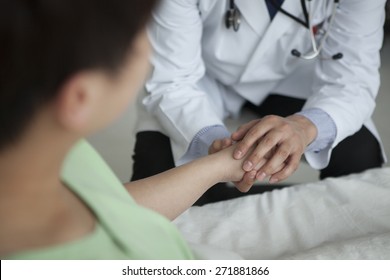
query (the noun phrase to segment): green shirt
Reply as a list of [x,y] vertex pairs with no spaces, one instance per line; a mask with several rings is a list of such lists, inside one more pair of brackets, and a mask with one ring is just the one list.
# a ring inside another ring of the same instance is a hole
[[7,257],[7,259],[140,259],[192,259],[193,255],[184,240],[171,222],[162,216],[152,211],[137,205],[124,187],[97,152],[86,141],[80,141],[70,152],[65,161],[62,174],[62,180],[75,194],[79,196],[94,213],[97,219],[96,227],[92,233],[80,239],[50,247],[18,253]]

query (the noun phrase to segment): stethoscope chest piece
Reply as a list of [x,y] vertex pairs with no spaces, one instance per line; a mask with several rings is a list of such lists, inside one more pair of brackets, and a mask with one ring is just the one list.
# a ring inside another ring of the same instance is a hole
[[241,22],[241,14],[238,8],[234,6],[229,9],[226,13],[225,22],[227,28],[233,27],[233,30],[237,32],[239,29]]

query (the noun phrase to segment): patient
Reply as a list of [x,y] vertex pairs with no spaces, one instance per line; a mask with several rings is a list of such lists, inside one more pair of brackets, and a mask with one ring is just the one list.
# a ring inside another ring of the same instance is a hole
[[0,257],[4,259],[192,259],[193,254],[178,232],[169,220],[175,218],[190,206],[211,186],[220,181],[234,181],[242,179],[241,161],[233,160],[230,148],[158,175],[128,184],[124,188],[94,150],[82,138],[104,127],[116,118],[134,98],[148,71],[149,44],[143,30],[156,0],[109,1],[97,0],[88,1],[70,0],[1,0],[0,5],[0,126],[2,130],[0,136]]

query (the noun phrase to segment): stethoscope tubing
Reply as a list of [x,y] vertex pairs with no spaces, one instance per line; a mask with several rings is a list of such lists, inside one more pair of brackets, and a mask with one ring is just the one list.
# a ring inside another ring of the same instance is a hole
[[[315,58],[319,56],[323,48],[325,42],[329,36],[329,32],[333,25],[338,6],[339,1],[335,0],[332,9],[331,18],[330,16],[328,27],[320,41],[319,45],[317,45],[315,37],[313,25],[312,23],[311,12],[310,13],[308,17],[309,28],[310,36],[312,44],[313,51],[311,54],[301,55],[300,57],[303,59],[310,60]],[[311,0],[308,1],[309,9],[311,11]]]

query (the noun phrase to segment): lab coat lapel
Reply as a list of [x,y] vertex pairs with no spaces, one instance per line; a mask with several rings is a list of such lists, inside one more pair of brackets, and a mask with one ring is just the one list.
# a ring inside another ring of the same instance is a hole
[[[242,16],[256,33],[261,36],[262,36],[265,30],[270,22],[270,18],[268,15],[268,10],[265,1],[251,0],[236,0],[235,3],[240,12],[241,12]],[[238,32],[242,32],[241,30]]]
[[[301,26],[290,18],[283,14],[278,12],[265,31],[263,38],[260,39],[258,47],[254,51],[252,56],[242,74],[240,79],[242,83],[251,79],[251,74],[254,68],[258,67],[259,64],[269,48],[273,46],[278,40],[280,40],[283,34],[290,29],[295,26],[302,28]],[[302,17],[302,12],[301,8],[300,1],[296,0],[285,0],[282,6],[285,10],[296,16]],[[269,16],[268,11],[264,2],[265,11],[261,14],[256,17],[267,16],[269,22]],[[236,1],[237,5],[244,2],[248,3],[249,1]],[[254,8],[251,13],[258,12]],[[249,4],[242,6],[247,8]],[[247,13],[251,16],[253,14]],[[279,67],[276,64],[275,67]]]

